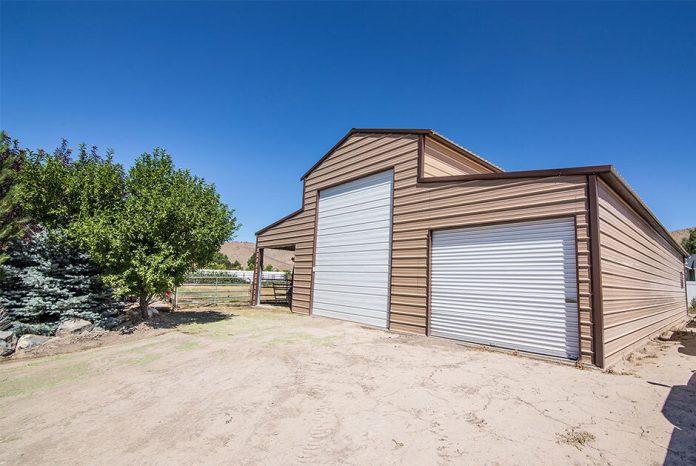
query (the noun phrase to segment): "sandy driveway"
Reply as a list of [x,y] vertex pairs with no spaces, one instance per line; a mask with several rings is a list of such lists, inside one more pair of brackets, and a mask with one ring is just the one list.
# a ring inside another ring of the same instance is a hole
[[696,337],[684,334],[679,341],[652,343],[647,352],[618,368],[620,375],[464,347],[451,341],[390,333],[323,318],[309,318],[277,311],[241,309],[228,313],[206,314],[208,323],[181,325],[159,334],[66,355],[11,361],[0,364],[0,464],[138,464],[205,463],[252,464],[338,463],[373,464],[499,463],[504,464],[663,464],[696,464]]

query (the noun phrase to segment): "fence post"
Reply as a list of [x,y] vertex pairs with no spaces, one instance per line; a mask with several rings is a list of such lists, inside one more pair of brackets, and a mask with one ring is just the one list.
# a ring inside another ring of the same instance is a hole
[[264,248],[256,248],[256,259],[254,267],[254,274],[252,280],[251,301],[251,305],[256,306],[260,304],[261,299],[262,277]]

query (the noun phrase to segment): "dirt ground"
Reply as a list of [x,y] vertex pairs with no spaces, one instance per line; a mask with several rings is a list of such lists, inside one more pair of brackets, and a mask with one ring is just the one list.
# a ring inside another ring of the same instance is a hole
[[178,463],[297,464],[302,463],[405,464],[696,464],[696,337],[691,331],[675,335],[672,341],[650,343],[647,349],[619,365],[610,373],[463,346],[452,341],[386,332],[339,321],[294,315],[280,310],[243,308],[231,310],[178,312],[165,317],[160,328],[139,327],[132,335],[111,334],[41,351],[45,352],[74,351],[42,357],[40,351],[0,363],[0,464],[165,464]]

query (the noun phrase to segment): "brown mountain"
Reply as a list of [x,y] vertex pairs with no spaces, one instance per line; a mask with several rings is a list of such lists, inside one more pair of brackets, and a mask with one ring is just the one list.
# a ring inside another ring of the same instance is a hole
[[681,244],[682,240],[688,237],[690,233],[690,230],[695,229],[696,229],[696,227],[691,227],[673,231],[672,230],[671,235],[679,244]]
[[[242,265],[245,269],[249,258],[254,252],[255,244],[251,242],[233,241],[222,244],[220,251],[228,257],[231,262],[239,261]],[[292,258],[294,257],[294,252],[281,250],[266,249],[264,253],[264,265],[272,265],[275,269],[282,270],[292,270],[293,266]]]

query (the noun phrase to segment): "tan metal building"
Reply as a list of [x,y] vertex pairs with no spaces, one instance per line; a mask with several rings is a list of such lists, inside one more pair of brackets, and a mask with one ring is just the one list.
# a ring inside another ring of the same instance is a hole
[[295,254],[292,311],[343,319],[392,330],[432,335],[592,363],[600,367],[608,366],[661,332],[687,320],[684,263],[685,252],[610,165],[508,172],[429,129],[352,129],[305,174],[301,208],[257,232],[257,263],[253,291],[254,302],[258,301],[258,275],[266,248],[293,250]]

